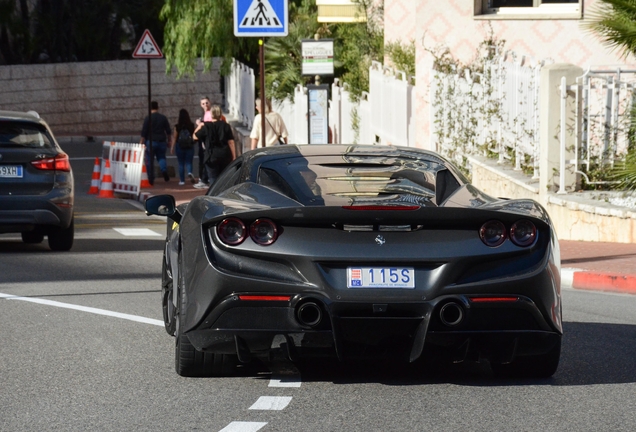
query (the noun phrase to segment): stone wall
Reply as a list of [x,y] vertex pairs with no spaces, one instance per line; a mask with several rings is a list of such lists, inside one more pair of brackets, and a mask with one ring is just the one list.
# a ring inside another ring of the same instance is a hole
[[[148,95],[147,60],[121,60],[115,61],[30,65],[0,66],[0,110],[24,111],[35,110],[47,121],[57,136],[87,136],[124,134],[139,135],[143,121],[148,112]],[[202,64],[197,64],[195,77],[176,79],[176,72],[166,76],[165,60],[151,60],[151,83],[152,99],[159,103],[159,111],[168,117],[171,124],[176,123],[179,109],[186,108],[193,119],[202,113],[199,104],[200,96],[209,96],[213,104],[222,104],[219,69],[220,62],[215,58],[211,71],[204,73]]]

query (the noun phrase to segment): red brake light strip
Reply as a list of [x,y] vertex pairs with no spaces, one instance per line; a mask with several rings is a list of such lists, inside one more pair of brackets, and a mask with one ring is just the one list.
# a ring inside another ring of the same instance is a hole
[[470,297],[471,302],[479,303],[494,302],[514,302],[518,300],[518,297]]
[[291,297],[289,296],[282,296],[260,295],[238,295],[239,299],[245,301],[289,301]]

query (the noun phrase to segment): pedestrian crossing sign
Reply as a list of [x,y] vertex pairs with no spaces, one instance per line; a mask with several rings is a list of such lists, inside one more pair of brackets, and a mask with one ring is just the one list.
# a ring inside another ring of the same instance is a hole
[[266,37],[287,36],[288,32],[288,0],[234,0],[234,35],[240,37]]

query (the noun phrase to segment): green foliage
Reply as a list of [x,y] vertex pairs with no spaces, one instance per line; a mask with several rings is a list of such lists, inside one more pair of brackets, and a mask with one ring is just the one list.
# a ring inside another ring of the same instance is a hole
[[[362,5],[367,15],[367,22],[350,24],[321,24],[317,22],[317,8],[314,0],[289,0],[289,31],[287,37],[273,37],[266,40],[265,49],[266,85],[268,95],[277,99],[292,98],[297,84],[306,84],[314,78],[301,76],[302,63],[301,44],[302,39],[312,39],[317,32],[321,38],[332,37],[334,41],[336,75],[348,83],[353,99],[358,100],[363,91],[369,91],[369,68],[372,61],[382,61],[384,55],[382,26],[377,22],[382,13],[383,1],[365,0],[354,0]],[[236,38],[233,33],[233,0],[196,1],[186,0],[166,0],[159,17],[165,22],[164,43],[163,48],[169,70],[176,68],[178,77],[194,73],[195,60],[203,58],[206,71],[211,67],[213,57],[222,57],[221,73],[228,73],[231,59],[235,58],[258,71],[258,38]]]
[[334,32],[337,43],[335,47],[335,56],[338,61],[336,75],[340,76],[342,81],[348,83],[351,98],[354,102],[359,100],[363,91],[369,91],[369,69],[373,61],[383,62],[384,54],[384,31],[378,20],[378,16],[382,16],[383,1],[377,2],[370,0],[354,0],[361,5],[367,16],[367,21],[362,23],[344,24],[337,25]]
[[301,44],[303,39],[313,39],[316,32],[322,38],[331,35],[326,25],[317,22],[317,8],[314,0],[303,0],[299,3],[290,3],[289,8],[290,22],[288,36],[271,38],[267,40],[265,47],[266,87],[268,96],[280,100],[287,98],[292,99],[295,87],[299,84],[306,84],[310,78],[302,77],[302,61]]
[[630,190],[636,190],[636,150],[632,149],[627,154],[624,160],[619,163],[610,171],[609,179],[619,182],[615,185],[617,189]]
[[403,71],[409,76],[415,76],[416,72],[416,50],[415,41],[411,40],[408,44],[402,43],[398,41],[386,44],[385,51],[389,59],[396,69]]
[[583,24],[585,28],[599,35],[608,46],[613,49],[617,49],[626,57],[630,54],[636,54],[636,0],[598,0],[590,11],[586,11],[586,18]]
[[222,73],[228,73],[232,57],[255,68],[258,55],[258,38],[239,38],[234,36],[233,21],[233,0],[194,1],[190,0],[166,0],[159,16],[165,23],[163,50],[166,58],[166,66],[169,71],[175,66],[178,77],[194,74],[195,63],[198,58],[202,59],[206,70],[210,70],[214,56],[223,58]]
[[354,0],[361,5],[367,16],[367,23],[321,24],[317,22],[317,10],[314,0],[298,0],[290,3],[290,23],[288,36],[283,38],[270,38],[265,45],[266,69],[266,85],[268,94],[277,99],[293,98],[296,85],[312,83],[314,78],[301,76],[302,68],[301,43],[302,39],[313,39],[316,33],[322,38],[334,38],[335,75],[348,84],[353,101],[358,101],[363,91],[369,90],[369,70],[372,61],[383,61],[383,41],[384,37],[382,28],[378,23],[377,17],[382,11],[383,1],[377,2],[369,0]]

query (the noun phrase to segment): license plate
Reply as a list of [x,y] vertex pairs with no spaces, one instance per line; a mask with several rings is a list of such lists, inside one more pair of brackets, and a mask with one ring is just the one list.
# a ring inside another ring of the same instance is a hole
[[414,268],[410,267],[349,267],[347,270],[347,288],[402,288],[411,289],[415,288],[415,275]]
[[0,177],[7,178],[22,178],[23,176],[23,167],[19,165],[18,166],[6,165],[0,165]]

